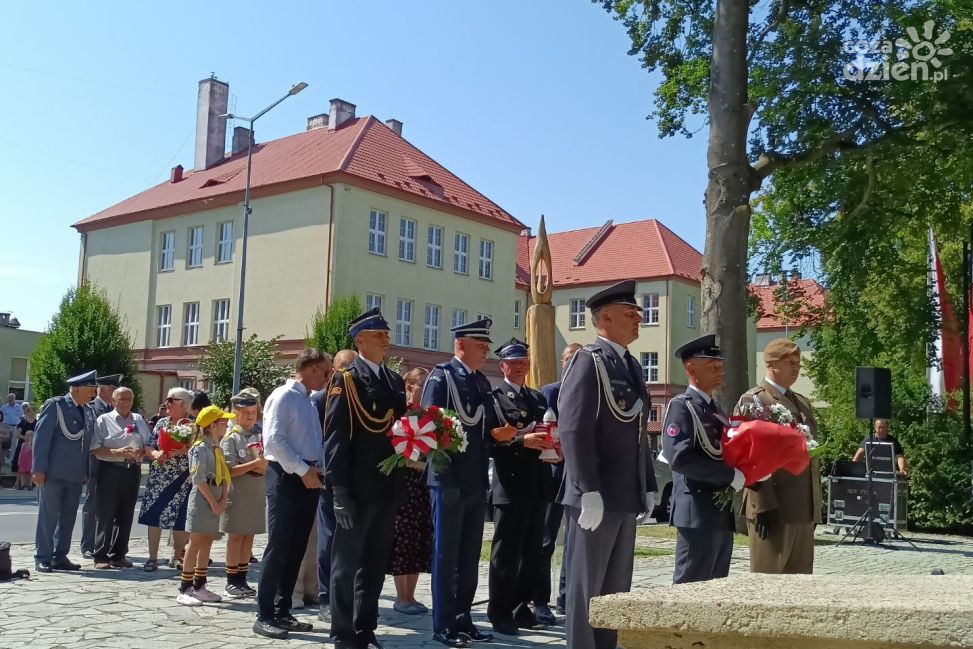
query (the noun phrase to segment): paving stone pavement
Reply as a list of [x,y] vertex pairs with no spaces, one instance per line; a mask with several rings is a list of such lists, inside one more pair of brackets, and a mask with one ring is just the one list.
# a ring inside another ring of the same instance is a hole
[[[0,649],[98,648],[103,649],[212,649],[228,647],[264,647],[274,643],[251,633],[256,605],[251,601],[237,601],[191,608],[176,605],[177,572],[164,566],[154,573],[145,573],[140,566],[146,551],[145,539],[133,539],[131,557],[136,563],[135,569],[97,571],[86,561],[81,572],[35,575],[28,581],[0,582]],[[940,567],[949,574],[973,574],[973,539],[922,534],[908,535],[917,543],[918,551],[901,540],[879,548],[859,544],[835,546],[838,537],[825,533],[831,530],[822,526],[818,532],[815,572],[823,574],[887,574],[892,589],[897,574],[925,574]],[[381,600],[379,638],[389,649],[431,648],[442,646],[432,642],[430,616],[407,616],[393,611],[394,586],[388,578]],[[639,554],[662,554],[658,556],[637,556],[632,590],[667,586],[671,579],[674,543],[660,526],[639,529]],[[496,648],[534,646],[565,647],[562,625],[528,632],[516,637],[498,636],[489,646]],[[328,644],[327,631],[309,609],[294,611],[299,618],[314,622],[316,629],[312,633],[296,634],[280,646],[290,649]],[[474,613],[476,623],[489,630],[484,611],[487,594],[486,563],[482,563]],[[212,578],[213,590],[222,591],[223,543],[214,543]],[[12,547],[13,568],[32,567],[33,546],[21,543]],[[731,573],[747,572],[748,548],[737,546],[734,551]],[[416,598],[430,605],[428,574],[421,576]],[[258,537],[258,557],[265,537]],[[255,584],[259,565],[250,573]],[[75,560],[81,555],[75,545]]]

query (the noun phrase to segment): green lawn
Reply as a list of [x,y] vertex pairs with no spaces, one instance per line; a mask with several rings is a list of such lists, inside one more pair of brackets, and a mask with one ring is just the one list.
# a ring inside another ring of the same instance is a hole
[[[646,526],[641,526],[637,528],[637,536],[645,538],[663,539],[675,542],[676,538],[676,528],[666,525],[650,525]],[[749,543],[747,536],[739,534],[734,534],[733,542],[735,546],[747,546]]]

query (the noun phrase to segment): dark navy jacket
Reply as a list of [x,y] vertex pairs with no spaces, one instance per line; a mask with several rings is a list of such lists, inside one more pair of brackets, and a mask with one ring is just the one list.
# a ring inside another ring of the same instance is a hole
[[492,504],[499,505],[527,502],[547,502],[553,495],[554,485],[549,463],[539,460],[540,451],[525,447],[523,443],[524,435],[532,424],[541,423],[547,408],[547,402],[542,394],[525,386],[517,394],[505,381],[492,393],[505,422],[519,430],[517,436],[508,443],[492,442],[494,465],[492,487]]
[[688,388],[685,393],[678,395],[670,401],[663,426],[663,454],[672,468],[671,525],[678,527],[734,530],[734,517],[731,509],[719,510],[714,500],[714,493],[730,485],[734,477],[734,470],[720,460],[711,458],[698,444],[694,432],[694,423],[688,408],[693,407],[699,416],[708,440],[718,449],[724,428],[729,425],[729,421],[716,402],[707,403],[701,393]]

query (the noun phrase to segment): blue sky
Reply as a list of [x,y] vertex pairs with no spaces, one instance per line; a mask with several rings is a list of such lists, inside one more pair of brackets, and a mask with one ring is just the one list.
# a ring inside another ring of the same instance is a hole
[[76,282],[79,240],[71,224],[167,178],[172,165],[192,166],[197,82],[212,72],[231,85],[231,110],[248,116],[269,104],[300,80],[311,85],[257,122],[256,139],[265,141],[303,130],[308,116],[327,111],[329,99],[339,97],[357,105],[359,113],[403,120],[406,138],[533,228],[543,212],[550,232],[655,217],[701,250],[704,242],[705,128],[694,139],[659,139],[654,122],[647,120],[657,79],[647,74],[627,52],[630,45],[622,27],[598,6],[584,0],[494,1],[490,2],[283,2],[194,3],[14,3],[5,9],[8,28],[0,45],[0,80],[5,94],[0,111],[0,224],[4,251],[0,259],[0,309],[12,310],[26,328],[44,330],[65,290]]

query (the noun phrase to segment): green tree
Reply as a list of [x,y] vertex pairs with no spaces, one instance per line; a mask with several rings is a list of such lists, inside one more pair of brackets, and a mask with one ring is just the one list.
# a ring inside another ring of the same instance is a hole
[[326,310],[322,308],[317,308],[310,325],[310,329],[306,334],[306,344],[327,352],[332,356],[342,349],[354,349],[354,342],[348,334],[348,323],[360,314],[363,310],[361,302],[357,295],[346,296],[333,298],[330,305]]
[[85,283],[70,289],[63,298],[44,335],[30,357],[30,378],[38,405],[49,398],[67,392],[66,379],[86,371],[95,370],[100,374],[125,374],[123,384],[134,390],[136,406],[141,403],[141,386],[136,377],[137,365],[125,322],[103,292]]
[[[255,334],[243,342],[241,373],[241,387],[255,387],[265,399],[272,391],[284,383],[292,374],[292,368],[283,364],[276,345],[281,335],[268,340],[259,340]],[[212,343],[204,349],[196,364],[198,369],[213,388],[213,403],[224,407],[228,405],[232,392],[235,352],[235,342],[230,339],[217,343]]]

